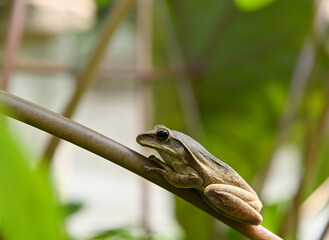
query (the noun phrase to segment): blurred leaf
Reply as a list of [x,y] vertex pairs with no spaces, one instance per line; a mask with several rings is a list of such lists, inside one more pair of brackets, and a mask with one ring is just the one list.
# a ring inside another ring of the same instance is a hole
[[[221,1],[211,0],[202,6],[198,0],[185,1],[171,1],[171,13],[176,29],[179,40],[189,66],[198,69],[197,75],[192,71],[191,76],[198,99],[207,141],[202,144],[214,155],[230,165],[244,178],[251,184],[253,179],[268,161],[275,137],[278,123],[285,106],[296,61],[309,30],[313,8],[312,0],[292,0],[236,1],[236,6],[229,6],[230,0]],[[157,123],[163,123],[174,129],[185,132],[184,119],[179,104],[175,89],[169,86],[173,83],[167,82],[155,83],[156,117]],[[272,226],[273,230],[281,222],[280,215],[287,209],[282,207],[268,206],[264,206],[264,223]],[[303,121],[299,120],[293,130],[289,140],[293,139],[296,143],[301,143],[305,132],[305,126]],[[203,219],[196,217],[191,221],[192,217],[180,218],[180,222],[184,227],[186,231],[193,231],[188,226],[193,220],[195,225],[203,227]],[[162,47],[159,40],[156,44],[156,63],[163,64],[170,60],[164,60]],[[321,62],[322,70],[317,72],[317,77],[321,78],[328,73],[324,70],[326,62]],[[177,202],[177,212],[184,212],[185,207]],[[237,234],[230,230],[229,237],[235,238]],[[224,17],[227,11],[231,11],[229,19]],[[314,105],[318,107],[319,101],[315,100]],[[258,11],[240,11],[240,9],[253,10]]]
[[81,210],[83,206],[82,203],[77,203],[73,202],[75,203],[69,203],[63,206],[63,210],[64,214],[66,217],[72,215]]
[[185,231],[185,239],[190,240],[208,239],[212,236],[214,224],[214,218],[210,216],[206,213],[180,198],[176,197],[175,199],[176,207],[176,216],[178,221]]
[[66,239],[62,222],[59,205],[57,204],[56,199],[48,173],[44,168],[34,169],[28,164],[26,155],[13,140],[5,127],[3,116],[0,116],[0,154],[1,158],[0,163],[0,215],[1,231],[4,240],[57,240]]
[[276,232],[278,232],[282,222],[282,219],[284,219],[286,210],[289,209],[290,204],[291,203],[288,201],[273,205],[267,205],[266,208],[262,209],[262,213],[261,211],[264,220],[262,224],[265,227],[271,231]]
[[251,11],[259,9],[269,4],[276,0],[235,0],[236,5],[242,10],[249,11]]
[[136,234],[136,232],[132,231],[132,228],[126,227],[121,227],[123,228],[118,228],[105,231],[91,238],[91,239],[96,240],[110,239],[123,240],[141,240],[146,239],[141,236],[137,236],[141,234]]
[[151,239],[158,240],[173,240],[172,238],[157,234],[153,232],[151,237],[147,237],[142,228],[131,226],[125,226],[127,227],[123,227],[107,230],[103,232],[98,234],[90,239],[93,240],[147,240]]
[[104,8],[109,6],[113,1],[114,0],[95,0],[96,4],[97,4],[98,8]]

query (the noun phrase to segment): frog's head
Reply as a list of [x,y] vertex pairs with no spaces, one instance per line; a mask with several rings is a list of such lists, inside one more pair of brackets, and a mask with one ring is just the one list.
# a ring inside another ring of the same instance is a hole
[[163,152],[170,155],[178,156],[182,156],[185,152],[184,145],[178,139],[173,136],[172,132],[168,128],[163,125],[156,125],[153,130],[147,131],[137,136],[136,140],[140,145],[152,148],[156,150],[160,153]]

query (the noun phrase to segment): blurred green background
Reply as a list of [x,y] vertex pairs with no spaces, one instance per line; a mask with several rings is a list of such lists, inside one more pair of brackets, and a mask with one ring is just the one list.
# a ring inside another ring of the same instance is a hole
[[[111,94],[111,89],[120,89],[121,94],[128,92],[143,99],[138,105],[139,116],[133,115],[134,131],[138,133],[159,123],[188,134],[200,142],[214,155],[231,166],[256,190],[263,202],[263,226],[286,239],[329,239],[328,229],[329,171],[328,131],[329,99],[329,46],[328,37],[329,1],[293,0],[210,0],[206,2],[175,0],[138,0],[123,19],[118,30],[121,34],[117,46],[119,50],[111,47],[112,54],[106,53],[95,81],[88,90],[96,95]],[[9,51],[10,24],[13,6],[17,2],[1,1],[1,60],[2,73],[10,72],[9,91],[19,95],[33,98],[33,91],[24,87],[27,83],[13,78],[17,76],[39,79],[39,84],[28,86],[36,91],[53,88],[45,79],[59,82],[68,79],[66,85],[56,85],[57,90],[70,89],[60,94],[48,93],[45,105],[60,112],[73,91],[76,77],[83,69],[99,39],[108,15],[114,14],[114,5],[121,1],[96,0],[81,5],[86,13],[93,5],[93,11],[80,15],[66,10],[54,22],[54,26],[42,25],[44,15],[38,12],[38,1],[26,1],[25,30],[15,51]],[[64,239],[67,235],[64,221],[70,214],[64,212],[71,208],[78,213],[83,206],[66,203],[66,207],[56,207],[58,202],[55,192],[56,184],[50,183],[51,172],[47,169],[38,170],[26,158],[38,158],[37,154],[25,149],[26,154],[16,154],[18,135],[8,136],[6,127],[1,127],[0,162],[0,239]],[[123,225],[82,239],[245,239],[242,235],[218,222],[194,207],[177,198],[173,209],[179,226],[179,234],[157,231],[157,227],[134,222],[132,226]],[[36,152],[45,147],[46,137],[39,141],[42,148],[31,150]],[[118,123],[116,128],[123,129],[127,126]],[[34,221],[45,223],[37,228]],[[123,103],[120,99],[116,104],[123,108]],[[119,48],[126,43],[132,48]],[[119,116],[121,112],[109,112]],[[19,221],[13,220],[14,216],[19,217]],[[20,201],[13,201],[15,195]],[[54,6],[49,2],[49,10]],[[73,21],[75,15],[79,21]],[[17,55],[14,59],[7,57]],[[144,216],[146,222],[151,220]],[[8,72],[10,62],[12,66]]]

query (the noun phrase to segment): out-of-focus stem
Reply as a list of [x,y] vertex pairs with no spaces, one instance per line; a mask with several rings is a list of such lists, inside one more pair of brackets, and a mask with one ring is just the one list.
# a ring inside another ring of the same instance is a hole
[[0,112],[8,116],[40,129],[72,143],[98,155],[141,176],[189,202],[199,208],[248,237],[257,240],[277,240],[282,239],[259,224],[258,226],[240,223],[226,217],[217,212],[207,204],[197,192],[192,189],[175,188],[167,182],[158,174],[144,171],[144,166],[152,167],[156,167],[155,164],[142,155],[115,141],[101,134],[71,120],[53,112],[3,91],[0,91],[0,100],[7,110],[0,109]]
[[312,166],[316,166],[316,162],[325,138],[326,129],[328,125],[329,115],[329,80],[327,80],[327,88],[324,94],[326,96],[325,101],[325,105],[323,109],[319,120],[314,133],[312,131],[313,128],[309,128],[307,136],[309,136],[305,142],[304,165],[304,170],[302,174],[301,180],[299,184],[297,192],[293,200],[291,208],[283,222],[282,227],[280,231],[280,236],[286,236],[287,232],[293,230],[293,234],[296,235],[298,219],[299,219],[299,209],[302,203],[302,198],[304,191],[305,185],[311,180],[314,167]]
[[[186,68],[180,68],[170,69],[159,67],[151,67],[153,68],[148,70],[146,69],[144,70],[129,66],[107,66],[104,65],[100,66],[97,74],[97,78],[104,80],[116,80],[143,81],[153,81],[164,80],[164,77],[172,76],[177,77],[181,76],[185,73],[191,71],[188,67]],[[54,73],[63,72],[69,74],[76,75],[77,69],[72,65],[61,64],[49,61],[49,62],[42,61],[38,60],[33,59],[16,62],[14,66],[16,70],[21,71],[33,72],[38,73]],[[3,65],[0,61],[0,70]],[[48,79],[43,79],[46,81]]]
[[[81,99],[90,87],[94,83],[95,79],[98,69],[100,63],[106,51],[108,44],[117,28],[122,20],[124,18],[135,1],[136,0],[117,0],[113,8],[110,12],[105,20],[103,32],[99,38],[99,42],[95,46],[95,48],[88,62],[82,71],[79,73],[77,81],[77,87],[64,111],[63,116],[71,118]],[[52,137],[47,145],[44,155],[44,159],[51,161],[52,158],[60,139]]]
[[[137,0],[137,5],[137,71],[148,75],[152,70],[152,18],[153,0]],[[145,81],[144,77],[145,76],[141,75],[142,81],[138,82],[138,91],[141,101],[141,110],[143,122],[143,129],[149,129],[152,122],[152,106],[151,91],[149,83]],[[152,239],[151,218],[151,204],[150,183],[143,178],[141,182],[142,212],[142,225],[148,239]]]
[[256,183],[254,186],[255,190],[260,192],[264,185],[263,185],[268,174],[269,170],[273,157],[276,152],[282,145],[285,141],[290,131],[297,113],[298,108],[306,87],[308,81],[310,80],[311,74],[313,70],[316,52],[314,45],[310,41],[309,36],[305,41],[297,61],[293,74],[289,91],[288,97],[284,111],[280,119],[277,127],[275,139],[271,150],[268,159],[259,175]]
[[[157,1],[158,7],[156,7],[156,12],[155,16],[159,31],[158,30],[164,48],[166,57],[170,68],[185,67],[186,65],[183,54],[178,41],[173,24],[172,25],[171,19],[166,1]],[[178,95],[189,133],[195,138],[201,141],[203,137],[203,130],[201,117],[191,80],[188,77],[186,73],[181,76],[181,78],[177,78],[175,82],[176,84]]]
[[302,202],[302,197],[304,192],[305,186],[312,178],[312,174],[314,171],[314,166],[316,166],[316,159],[317,161],[322,146],[325,139],[325,135],[328,124],[329,116],[329,78],[327,81],[327,88],[324,94],[326,96],[325,100],[325,104],[314,134],[313,135],[311,131],[309,134],[310,138],[306,140],[306,149],[304,165],[304,170],[301,181],[299,185],[297,193],[294,199],[292,208],[291,212],[293,213],[296,212],[295,221],[298,221],[298,217],[299,215],[298,211]]
[[7,36],[5,46],[3,66],[3,76],[1,84],[1,89],[7,90],[11,73],[14,67],[15,59],[17,51],[19,48],[21,43],[24,27],[25,18],[26,12],[26,0],[14,0],[13,3],[11,14]]
[[299,214],[302,216],[309,217],[310,215],[313,216],[321,210],[329,201],[329,191],[328,193],[329,185],[329,177],[306,199],[300,207],[299,210]]
[[[290,210],[281,225],[280,236],[285,237],[289,232],[293,234],[293,238],[295,238],[297,234],[299,217],[299,209],[302,203],[302,199],[304,191],[305,186],[311,179],[313,169],[314,170],[313,166],[317,164],[314,162],[318,159],[318,155],[324,139],[324,134],[328,123],[329,111],[329,83],[327,79],[326,93],[324,93],[325,97],[324,101],[325,105],[322,112],[319,120],[315,128],[315,132],[313,132],[313,127],[309,127],[307,130],[307,134],[304,148],[305,150],[303,158],[304,162],[303,170],[300,182],[296,193],[293,199],[292,204]],[[308,60],[305,56],[305,62],[312,63],[313,68],[310,68],[310,72],[309,79],[312,80],[312,71],[314,71],[317,51],[319,43],[318,34],[316,31],[317,28],[316,21],[320,15],[323,1],[319,2],[315,2],[313,19],[310,37],[309,38],[310,43],[312,47],[313,54],[308,57]],[[300,69],[299,79],[303,79],[305,77],[303,73],[303,68]],[[299,86],[297,82],[294,87],[294,88],[298,89]]]

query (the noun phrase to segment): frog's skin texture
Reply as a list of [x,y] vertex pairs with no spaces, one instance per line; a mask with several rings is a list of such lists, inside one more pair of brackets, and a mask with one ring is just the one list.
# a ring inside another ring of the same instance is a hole
[[149,147],[155,149],[161,156],[164,162],[153,155],[148,158],[160,167],[144,167],[146,171],[160,173],[168,183],[178,188],[195,188],[212,208],[230,218],[243,223],[257,225],[262,222],[262,217],[259,212],[263,206],[256,193],[238,173],[232,168],[212,155],[200,144],[190,137],[180,132],[169,129],[162,125],[157,125],[154,129],[143,133],[137,136],[137,142],[143,146]]

